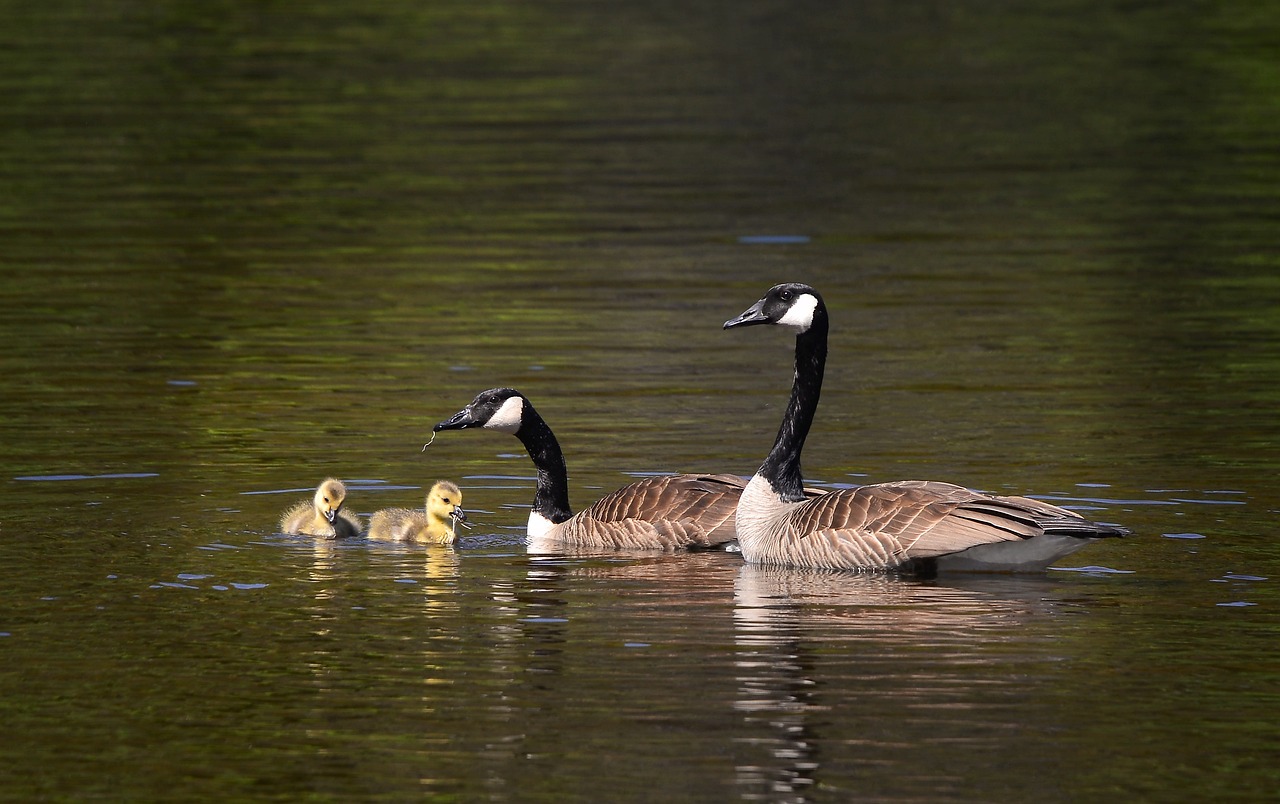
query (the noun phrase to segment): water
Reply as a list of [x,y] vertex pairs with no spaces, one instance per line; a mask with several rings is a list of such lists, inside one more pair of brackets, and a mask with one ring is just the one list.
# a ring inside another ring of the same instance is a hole
[[[1274,12],[1062,2],[1030,10],[975,4],[739,5],[480,3],[181,7],[75,3],[12,9],[1,37],[1,232],[0,449],[8,473],[0,522],[1,794],[4,798],[446,798],[507,801],[622,800],[1250,800],[1277,790],[1276,582],[1278,305]],[[423,453],[430,427],[494,384],[526,391],[565,445],[575,507],[647,471],[753,471],[772,441],[790,380],[790,343],[779,332],[719,330],[772,283],[797,278],[821,288],[832,311],[831,361],[804,470],[816,485],[919,477],[1048,498],[1134,529],[1134,538],[1081,551],[1042,577],[913,580],[749,568],[734,554],[529,557],[521,540],[533,473],[515,440],[494,433],[444,433]],[[460,481],[474,523],[454,550],[311,542],[272,533],[280,512],[330,474],[348,479],[356,511],[415,504],[437,476]]]

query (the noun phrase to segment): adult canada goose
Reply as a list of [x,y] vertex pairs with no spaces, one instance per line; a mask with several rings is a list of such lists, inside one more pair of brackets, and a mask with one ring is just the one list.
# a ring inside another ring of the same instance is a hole
[[795,371],[791,396],[772,450],[743,492],[736,516],[738,539],[745,559],[754,563],[837,569],[896,569],[928,574],[939,569],[1038,571],[1096,539],[1128,534],[1123,528],[1092,522],[1068,510],[1028,498],[991,496],[937,481],[899,481],[840,490],[806,500],[802,491],[800,456],[819,401],[827,351],[828,313],[820,293],[805,284],[777,284],[749,309],[724,324],[724,329],[763,324],[777,325],[796,334]]
[[320,484],[312,500],[303,500],[288,509],[283,515],[280,522],[280,530],[287,534],[298,534],[315,536],[329,539],[356,536],[362,531],[362,524],[359,518],[343,510],[346,494],[345,486],[340,480],[329,478]]
[[435,483],[426,495],[424,510],[415,510],[400,508],[382,509],[371,515],[367,537],[372,540],[399,541],[446,545],[453,544],[456,539],[456,524],[466,522],[466,515],[461,506],[463,494],[456,484],[442,480]]
[[574,547],[600,547],[632,549],[712,548],[734,540],[734,511],[745,481],[736,476],[686,474],[649,477],[610,493],[576,515],[571,512],[568,496],[567,470],[563,454],[554,434],[526,397],[512,388],[495,388],[480,393],[469,405],[433,427],[434,432],[479,427],[513,435],[521,441],[537,468],[537,486],[527,529],[532,544],[552,543]]

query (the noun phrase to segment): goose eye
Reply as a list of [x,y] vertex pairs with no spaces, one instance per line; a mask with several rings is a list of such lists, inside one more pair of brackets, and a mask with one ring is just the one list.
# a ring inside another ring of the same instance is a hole
[[785,290],[780,293],[780,298],[785,301],[791,300],[793,295],[790,290]]

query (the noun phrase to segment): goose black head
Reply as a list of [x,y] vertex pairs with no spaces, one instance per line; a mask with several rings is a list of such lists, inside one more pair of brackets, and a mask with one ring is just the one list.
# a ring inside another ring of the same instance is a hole
[[768,324],[781,326],[799,335],[808,331],[820,317],[825,319],[825,305],[819,292],[808,285],[800,283],[785,283],[774,286],[761,299],[740,315],[724,323],[724,329],[755,325]]
[[481,393],[468,405],[447,419],[435,425],[432,431],[457,430],[478,427],[513,434],[517,433],[522,426],[525,407],[528,403],[524,396],[514,389],[506,388],[493,388]]

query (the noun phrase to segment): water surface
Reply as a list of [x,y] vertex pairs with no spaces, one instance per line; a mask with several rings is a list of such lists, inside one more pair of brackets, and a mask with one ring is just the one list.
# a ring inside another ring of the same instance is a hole
[[[1280,180],[1271,11],[1062,2],[1027,9],[976,4],[633,4],[459,3],[198,8],[76,3],[16,9],[1,36],[2,141],[0,437],[8,505],[0,518],[0,707],[11,735],[0,750],[4,797],[596,800],[605,788],[618,800],[1249,800],[1276,790],[1276,515]],[[530,396],[565,445],[575,507],[646,472],[755,470],[775,432],[790,380],[790,342],[777,331],[721,332],[720,325],[784,279],[819,286],[832,312],[831,360],[804,470],[816,485],[926,478],[1053,500],[1134,529],[1135,537],[1082,551],[1041,577],[911,579],[751,568],[735,554],[528,556],[522,540],[533,470],[514,439],[489,432],[444,433],[423,453],[430,428],[489,386],[514,385]],[[356,511],[416,504],[436,477],[459,481],[475,526],[454,549],[312,542],[273,533],[280,512],[330,474],[348,479]]]

